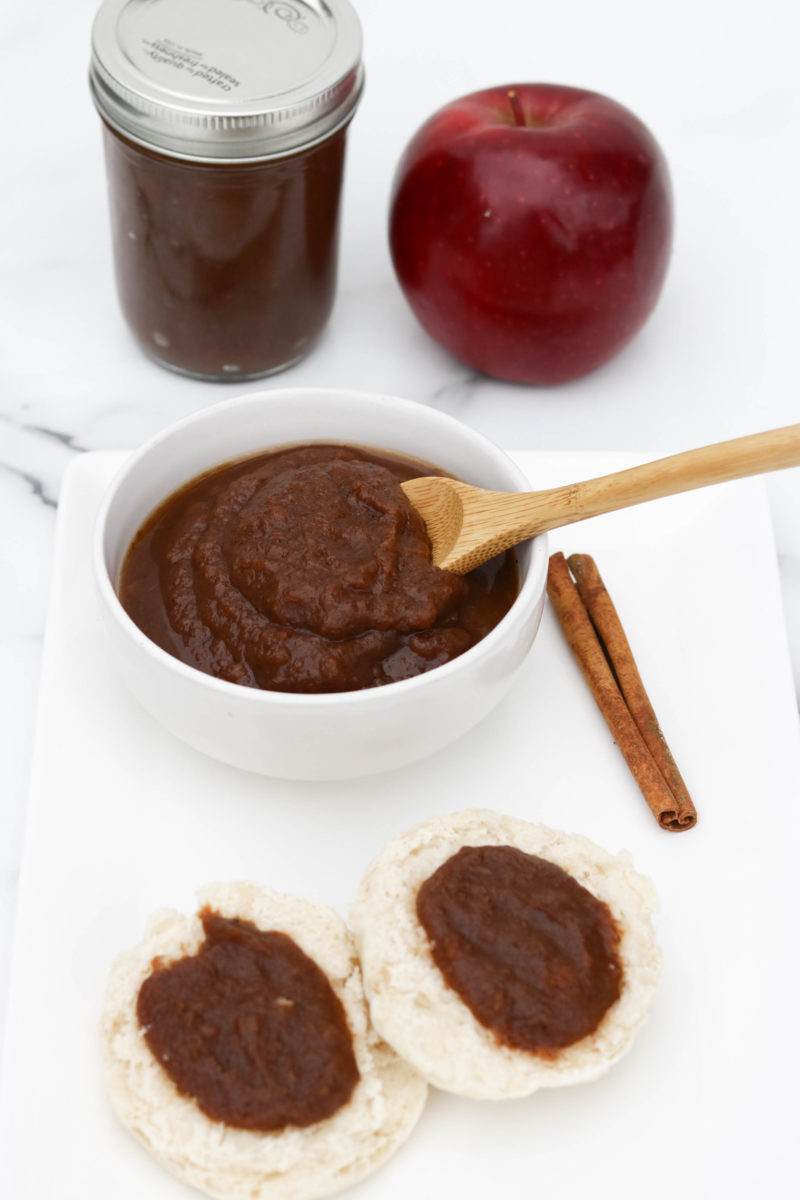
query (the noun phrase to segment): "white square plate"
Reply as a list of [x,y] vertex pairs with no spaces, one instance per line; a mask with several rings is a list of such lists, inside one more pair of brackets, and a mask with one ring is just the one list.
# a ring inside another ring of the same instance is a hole
[[[698,826],[686,834],[668,834],[657,827],[608,733],[548,608],[530,659],[506,701],[469,737],[415,767],[353,782],[295,783],[263,779],[215,763],[175,741],[139,709],[110,670],[95,602],[90,562],[93,519],[100,495],[123,456],[98,452],[77,460],[64,487],[23,866],[0,1116],[4,1193],[14,1200],[176,1200],[198,1194],[163,1172],[116,1122],[105,1104],[95,1030],[108,967],[117,951],[138,941],[147,915],[163,905],[190,909],[196,886],[214,879],[248,878],[329,903],[345,916],[363,868],[389,836],[437,813],[482,805],[586,835],[613,851],[626,847],[660,892],[659,936],[666,958],[662,983],[648,1022],[627,1057],[598,1082],[496,1104],[463,1101],[435,1092],[410,1142],[357,1191],[366,1197],[555,1197],[564,1200],[727,1196],[782,1195],[795,1172],[798,958],[795,874],[800,838],[800,742],[765,489],[759,480],[728,484],[593,520],[551,535],[551,548],[593,553],[620,611],[657,712],[699,810]],[[633,464],[631,455],[519,454],[534,486],[550,486]]]

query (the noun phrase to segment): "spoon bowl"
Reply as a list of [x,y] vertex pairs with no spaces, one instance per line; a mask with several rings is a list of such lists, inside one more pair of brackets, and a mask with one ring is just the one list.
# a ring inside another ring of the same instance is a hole
[[432,547],[432,562],[442,568],[462,575],[497,554],[537,534],[584,519],[659,498],[742,477],[800,465],[800,423],[706,446],[594,479],[542,491],[510,493],[481,489],[448,477],[420,477],[401,484],[404,493],[424,519]]

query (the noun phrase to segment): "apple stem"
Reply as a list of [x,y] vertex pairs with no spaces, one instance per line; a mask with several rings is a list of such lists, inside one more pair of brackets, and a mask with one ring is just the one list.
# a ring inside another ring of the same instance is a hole
[[525,116],[517,94],[515,90],[509,90],[507,94],[512,112],[515,122],[518,126],[526,126]]

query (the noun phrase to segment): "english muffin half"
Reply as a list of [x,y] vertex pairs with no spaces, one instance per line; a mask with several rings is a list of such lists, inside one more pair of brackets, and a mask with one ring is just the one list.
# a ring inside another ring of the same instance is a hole
[[208,885],[199,892],[198,912],[191,917],[165,910],[151,918],[141,944],[117,957],[111,972],[100,1026],[108,1094],[119,1118],[167,1170],[219,1200],[306,1200],[331,1194],[371,1173],[407,1138],[424,1106],[427,1085],[379,1036],[370,1023],[357,956],[346,924],[329,908],[246,883]]
[[541,1087],[584,1082],[600,1076],[628,1050],[647,1013],[659,979],[661,962],[651,916],[658,902],[651,882],[635,871],[627,854],[614,855],[579,837],[478,808],[429,820],[388,843],[365,872],[350,916],[372,1019],[380,1035],[431,1084],[462,1096],[496,1099],[526,1095]]

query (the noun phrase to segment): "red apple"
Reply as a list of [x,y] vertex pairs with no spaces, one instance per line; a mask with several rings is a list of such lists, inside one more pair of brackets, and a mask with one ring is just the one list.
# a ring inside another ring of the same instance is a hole
[[672,207],[668,170],[662,152],[645,125],[626,108],[604,96],[576,88],[544,84],[520,84],[492,88],[457,99],[434,114],[416,133],[399,162],[391,199],[390,248],[399,283],[420,323],[435,340],[473,368],[502,379],[531,384],[553,384],[577,378],[605,363],[631,340],[655,306],[666,272],[671,245]]

